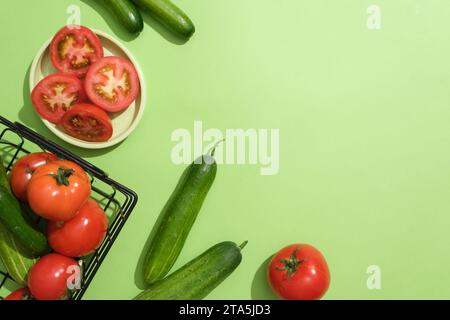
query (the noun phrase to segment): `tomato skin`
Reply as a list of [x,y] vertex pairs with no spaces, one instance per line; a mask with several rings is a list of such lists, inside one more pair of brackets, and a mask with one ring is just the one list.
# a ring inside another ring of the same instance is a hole
[[[37,169],[30,180],[27,191],[28,202],[33,211],[40,216],[52,221],[65,221],[69,220],[76,215],[77,211],[83,206],[90,196],[91,188],[89,178],[85,171],[79,166],[71,161],[63,160],[58,160],[45,165]],[[57,177],[63,177],[62,181],[58,181]],[[68,175],[65,178],[64,173]]]
[[49,222],[47,228],[47,234],[50,246],[57,252],[66,256],[73,257],[82,257],[94,252],[99,247],[106,235],[108,224],[108,218],[100,206],[95,200],[89,199],[83,207],[79,211],[75,217],[65,223],[53,222]]
[[[133,64],[129,61],[119,57],[110,56],[104,58],[93,64],[86,75],[85,86],[85,91],[90,101],[101,108],[108,112],[119,112],[129,107],[136,99],[140,91],[140,81],[136,70]],[[126,87],[124,91],[123,85]]]
[[64,115],[61,122],[62,127],[66,133],[78,139],[90,142],[104,142],[109,140],[113,134],[113,129],[112,122],[107,113],[97,106],[90,104],[80,104],[75,106]]
[[91,30],[83,26],[73,25],[68,25],[59,30],[53,39],[50,45],[50,57],[53,65],[58,71],[71,74],[81,78],[85,76],[90,66],[99,60],[104,56],[104,50],[101,42],[97,35]]
[[58,300],[66,298],[68,291],[68,287],[67,283],[70,277],[73,276],[73,270],[70,270],[69,267],[78,267],[78,263],[73,259],[64,256],[59,254],[52,253],[41,258],[31,269],[28,276],[28,287],[33,297],[37,300]]
[[18,289],[6,297],[4,300],[17,301],[26,300],[30,300],[30,293],[28,289],[29,288],[20,288],[22,289]]
[[[281,299],[292,300],[317,300],[323,297],[329,287],[330,281],[330,275],[328,267],[324,257],[317,249],[310,245],[304,244],[295,244],[286,247],[279,251],[273,258],[269,264],[268,269],[268,280],[272,289]],[[298,265],[295,271],[289,275],[288,271],[284,269],[286,265],[280,260],[291,261],[295,254]]]
[[56,156],[52,154],[44,152],[38,153],[32,153],[25,156],[18,160],[13,167],[11,172],[10,179],[11,188],[14,194],[20,201],[25,202],[27,201],[27,190],[28,184],[31,179],[33,173],[40,167],[46,164],[57,160]]
[[32,103],[39,116],[55,124],[59,123],[65,112],[70,109],[73,105],[87,101],[82,81],[75,76],[70,74],[61,73],[57,73],[48,76],[41,80],[32,91],[31,97]]

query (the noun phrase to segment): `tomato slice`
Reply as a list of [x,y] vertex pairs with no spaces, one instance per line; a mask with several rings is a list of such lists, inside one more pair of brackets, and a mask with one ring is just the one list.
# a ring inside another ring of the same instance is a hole
[[117,112],[128,108],[137,97],[140,90],[140,85],[138,76],[135,68],[131,62],[122,58],[112,56],[103,58],[92,66],[87,73],[85,83],[85,91],[91,101],[98,106],[109,112]]
[[106,112],[97,106],[90,104],[80,104],[75,106],[68,112],[64,116],[61,123],[65,132],[78,139],[90,142],[103,142],[108,140],[112,137],[113,129],[111,120]]
[[61,72],[69,73],[81,78],[85,76],[90,66],[99,60],[104,56],[104,52],[102,44],[100,40],[95,33],[86,27],[74,25],[69,25],[61,29],[54,37],[50,45],[50,55],[53,66]]
[[59,123],[62,117],[73,105],[87,101],[82,81],[70,74],[53,74],[41,80],[31,93],[32,102],[38,114],[43,118],[53,123]]

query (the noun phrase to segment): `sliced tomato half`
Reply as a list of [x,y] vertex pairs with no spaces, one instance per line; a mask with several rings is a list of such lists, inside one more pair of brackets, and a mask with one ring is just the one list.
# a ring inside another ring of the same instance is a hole
[[38,114],[43,118],[53,123],[59,123],[62,117],[73,105],[87,101],[82,81],[70,74],[54,74],[42,79],[33,90],[31,96],[32,102]]
[[117,112],[125,109],[129,107],[137,97],[140,91],[140,85],[137,72],[133,64],[129,61],[119,57],[110,56],[102,59],[96,63],[89,69],[85,82],[85,91],[91,101],[98,106],[109,112]]
[[109,140],[113,134],[113,129],[112,122],[107,113],[97,106],[90,104],[80,104],[75,106],[68,112],[63,117],[61,124],[66,133],[78,139],[90,142],[103,142]]
[[101,42],[95,33],[86,27],[74,25],[69,25],[61,29],[54,37],[50,46],[50,55],[53,66],[61,72],[69,73],[81,78],[85,76],[90,66],[99,60],[104,56],[104,50]]

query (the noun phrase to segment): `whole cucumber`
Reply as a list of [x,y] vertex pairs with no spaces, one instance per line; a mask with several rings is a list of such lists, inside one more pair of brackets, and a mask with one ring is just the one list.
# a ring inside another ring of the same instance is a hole
[[138,34],[142,32],[144,26],[142,17],[140,12],[134,3],[131,2],[131,0],[96,0],[110,10],[117,20],[129,33],[134,34]]
[[33,265],[37,262],[38,258],[34,258],[27,253],[24,249],[15,239],[7,229],[0,223],[0,259],[9,274],[15,282],[22,286],[27,286],[27,276],[29,271]]
[[29,255],[34,256],[42,255],[48,251],[48,245],[47,240],[44,234],[35,228],[25,216],[17,199],[13,195],[11,191],[5,169],[3,165],[3,160],[0,156],[0,224],[7,230],[14,239]]
[[41,255],[48,251],[48,247],[47,239],[44,234],[32,226],[30,224],[24,216],[18,201],[5,187],[0,186],[0,222],[11,234],[24,249],[34,255]]
[[[0,259],[9,274],[19,285],[26,286],[27,284],[27,278],[28,272],[37,261],[37,258],[33,258],[32,254],[21,247],[9,231],[0,223]],[[12,194],[2,159],[0,156],[0,188],[3,188]]]
[[239,265],[242,259],[241,250],[248,242],[244,242],[239,248],[234,242],[223,242],[214,246],[163,280],[159,281],[137,296],[134,300],[199,300],[204,298],[229,276]]
[[183,38],[190,38],[195,32],[195,26],[187,15],[179,8],[169,0],[131,0],[136,4],[144,11],[146,12],[170,31],[176,35]]
[[190,231],[196,219],[204,201],[215,179],[217,169],[217,165],[213,157],[214,152],[210,155],[205,155],[195,161],[185,170],[175,190],[166,204],[161,214],[160,223],[154,236],[151,240],[144,263],[144,278],[147,283],[151,284],[164,278],[170,270],[176,261],[182,249]]

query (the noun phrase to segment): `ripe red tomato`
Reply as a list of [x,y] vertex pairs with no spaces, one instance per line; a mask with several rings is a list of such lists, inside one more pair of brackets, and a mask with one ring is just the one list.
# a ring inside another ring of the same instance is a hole
[[54,37],[50,45],[50,55],[53,66],[61,72],[69,73],[78,77],[81,78],[85,76],[90,66],[99,60],[104,56],[104,52],[102,44],[100,40],[95,33],[86,27],[74,25],[70,25],[62,28]]
[[268,270],[268,277],[269,283],[272,289],[280,298],[288,300],[314,300],[319,299],[325,294],[329,287],[330,281],[330,275],[328,266],[322,254],[317,249],[310,245],[302,244],[295,244],[284,248],[275,255],[269,265]]
[[85,85],[85,91],[91,101],[96,105],[109,112],[117,112],[128,108],[137,97],[140,90],[140,85],[138,76],[135,68],[131,62],[122,58],[116,57],[105,57],[93,65],[89,70],[86,76]]
[[77,261],[59,254],[55,254],[53,253],[42,257],[30,270],[28,277],[28,286],[31,293],[36,300],[58,300],[67,298],[68,294],[68,282],[70,281],[72,276],[76,276],[73,269],[78,267]]
[[39,82],[37,86],[33,90],[31,95],[32,103],[37,113],[43,118],[53,123],[59,123],[63,115],[74,105],[78,103],[85,102],[87,99],[84,90],[83,83],[76,77],[72,75],[59,73],[48,76]]
[[33,211],[40,216],[52,221],[67,221],[74,217],[79,209],[83,206],[90,196],[91,190],[90,182],[87,174],[81,167],[71,161],[59,160],[45,165],[37,169],[33,175],[28,185],[27,195],[29,204]]
[[58,160],[56,156],[52,154],[44,152],[39,153],[32,153],[25,156],[18,160],[15,164],[11,172],[10,178],[10,182],[12,190],[16,197],[23,202],[27,202],[27,190],[28,184],[31,179],[33,173],[40,167],[50,162]]
[[31,300],[31,297],[28,289],[26,288],[22,288],[15,291],[6,297],[4,300],[9,300],[13,301],[13,300],[17,301],[24,300]]
[[50,246],[57,252],[66,256],[73,257],[83,257],[95,251],[100,245],[105,237],[108,226],[108,220],[106,215],[96,201],[89,199],[83,207],[79,211],[75,217],[65,223],[57,222],[49,222],[47,228],[47,234]]
[[113,136],[113,128],[111,120],[106,112],[95,105],[89,104],[80,104],[75,106],[63,116],[61,124],[65,132],[78,139],[90,142],[102,142],[107,141]]

